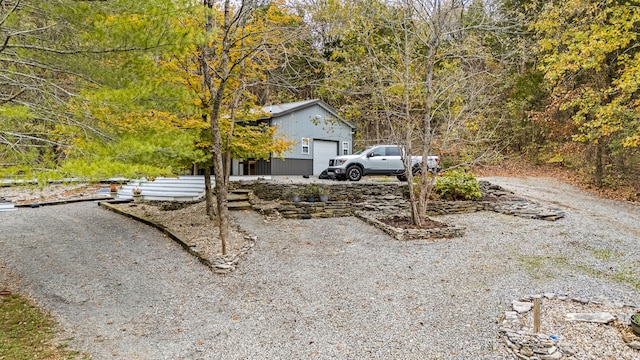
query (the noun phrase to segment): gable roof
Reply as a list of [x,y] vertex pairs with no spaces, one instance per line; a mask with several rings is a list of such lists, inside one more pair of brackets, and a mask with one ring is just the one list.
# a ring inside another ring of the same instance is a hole
[[357,129],[357,126],[341,117],[337,112],[337,110],[323,101],[319,99],[312,99],[314,100],[309,100],[289,103],[269,105],[262,107],[263,111],[270,114],[267,118],[272,118],[287,115],[296,111],[304,109],[312,106],[317,105],[321,107],[328,112],[337,119],[343,122],[348,126],[353,129]]

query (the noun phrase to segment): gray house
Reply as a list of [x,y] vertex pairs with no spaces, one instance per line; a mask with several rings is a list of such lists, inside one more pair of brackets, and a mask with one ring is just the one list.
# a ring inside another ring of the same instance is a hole
[[266,122],[271,126],[278,126],[278,132],[297,143],[284,155],[282,159],[273,157],[269,161],[261,160],[232,161],[231,175],[318,175],[328,167],[329,159],[339,154],[352,154],[353,136],[356,130],[356,126],[342,118],[333,107],[321,100],[316,99],[292,103],[265,106],[262,110],[270,115],[259,120],[259,122]]

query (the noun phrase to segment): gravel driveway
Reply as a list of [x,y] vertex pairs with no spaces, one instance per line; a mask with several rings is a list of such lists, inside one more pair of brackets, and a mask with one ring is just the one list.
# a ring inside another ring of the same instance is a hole
[[54,314],[77,350],[89,352],[93,359],[333,359],[507,359],[498,334],[498,318],[509,308],[511,301],[527,295],[549,292],[640,305],[640,209],[638,205],[599,199],[550,179],[490,178],[489,180],[535,200],[553,204],[566,212],[566,218],[555,222],[525,219],[487,212],[441,217],[446,221],[467,227],[466,237],[432,242],[400,242],[355,218],[266,221],[254,212],[235,213],[239,225],[259,237],[254,250],[244,258],[236,271],[228,275],[216,275],[154,229],[98,207],[95,203],[81,203],[0,213],[0,268],[4,276]]

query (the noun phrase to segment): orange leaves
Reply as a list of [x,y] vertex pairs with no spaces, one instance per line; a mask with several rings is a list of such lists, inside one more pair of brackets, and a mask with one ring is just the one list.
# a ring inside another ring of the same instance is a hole
[[634,102],[639,93],[640,55],[633,51],[638,35],[634,30],[640,22],[640,13],[636,11],[627,3],[612,0],[598,1],[571,0],[561,4],[549,3],[533,26],[540,36],[541,54],[540,70],[544,72],[545,79],[549,80],[555,96],[546,112],[547,118],[553,118],[555,113],[570,117],[578,131],[572,134],[574,140],[589,143],[598,143],[601,138],[609,137],[626,147],[637,146],[635,140],[640,134],[640,129],[635,125],[640,117],[634,109]]

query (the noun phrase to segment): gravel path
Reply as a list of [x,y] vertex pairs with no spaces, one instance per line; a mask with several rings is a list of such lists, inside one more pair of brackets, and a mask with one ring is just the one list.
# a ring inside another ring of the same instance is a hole
[[454,359],[509,359],[498,334],[498,319],[516,298],[548,292],[637,304],[640,297],[640,206],[599,199],[552,180],[491,178],[493,182],[538,201],[550,202],[566,211],[566,218],[555,222],[525,219],[487,212],[439,218],[467,227],[466,237],[432,242],[399,242],[355,218],[267,221],[252,211],[235,214],[241,227],[259,236],[254,250],[243,259],[238,269],[229,275],[215,275],[157,231],[86,202],[0,213],[0,269],[5,281],[10,280],[56,316],[76,349],[89,352],[93,359],[297,359],[301,358]]

